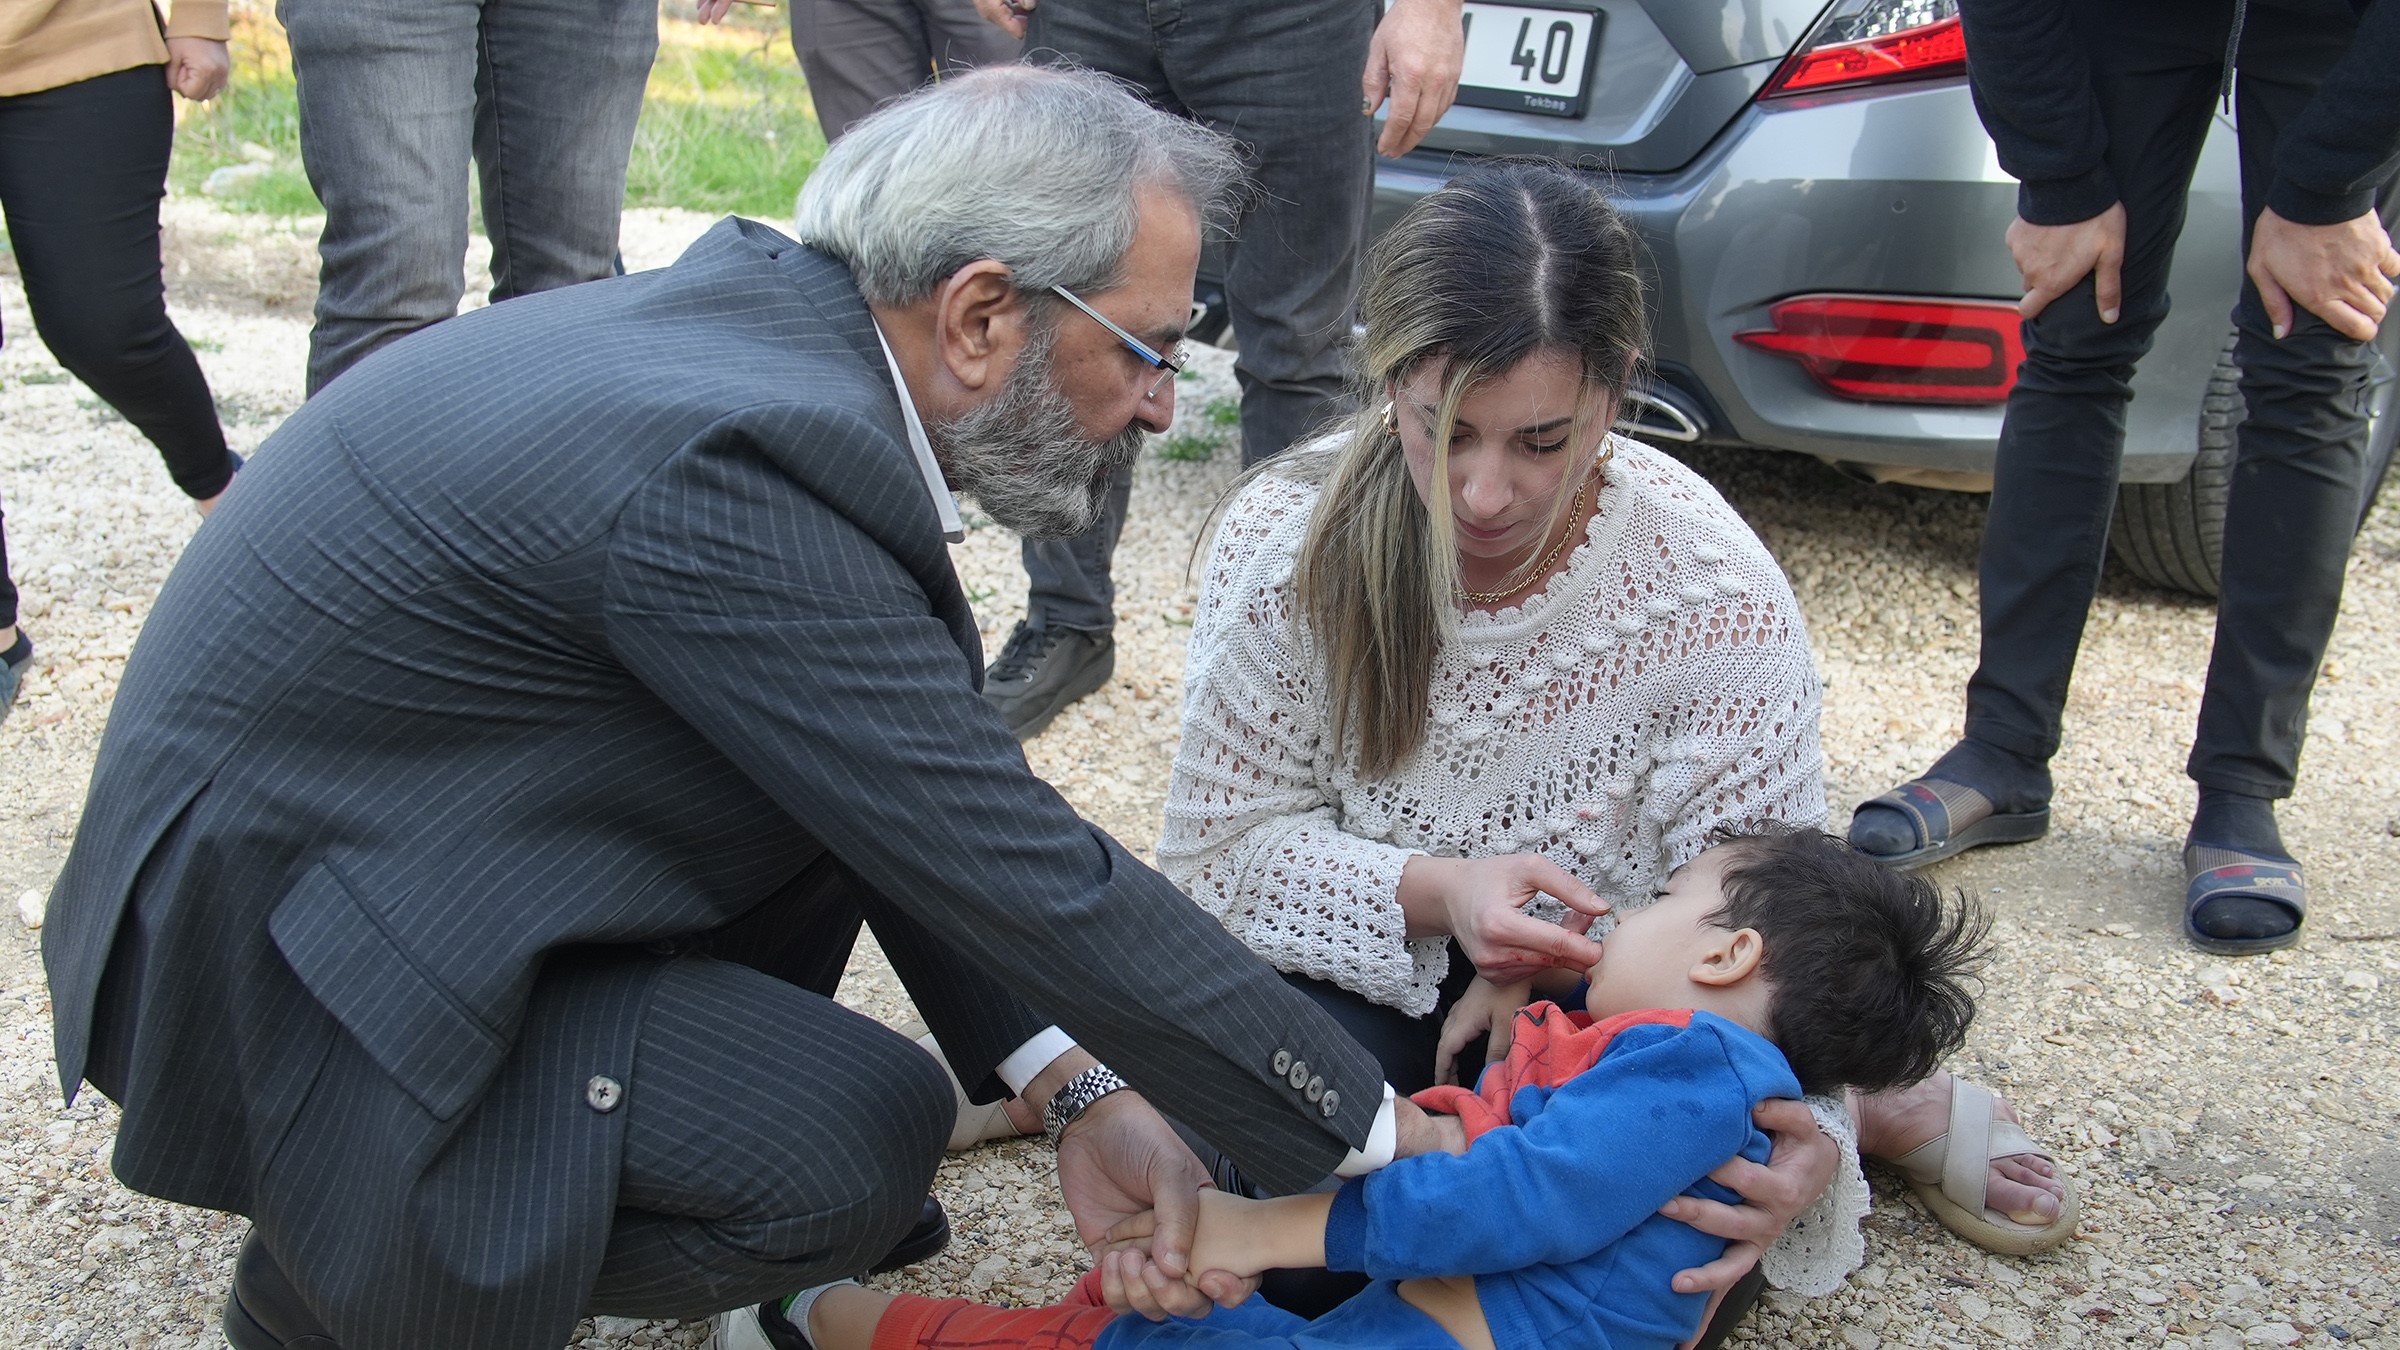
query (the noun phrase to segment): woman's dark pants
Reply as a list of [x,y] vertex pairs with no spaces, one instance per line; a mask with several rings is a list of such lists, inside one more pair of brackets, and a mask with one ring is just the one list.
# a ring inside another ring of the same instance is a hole
[[[207,383],[190,348],[167,316],[164,301],[159,215],[173,133],[171,99],[162,68],[153,64],[0,100],[0,202],[37,330],[60,364],[116,409],[159,449],[178,488],[196,500],[222,492],[234,470]],[[0,628],[17,620],[17,592],[7,578],[4,536],[0,538]]]

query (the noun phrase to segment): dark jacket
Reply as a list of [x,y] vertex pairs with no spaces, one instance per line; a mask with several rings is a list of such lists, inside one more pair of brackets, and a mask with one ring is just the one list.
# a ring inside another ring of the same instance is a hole
[[[2159,24],[2213,30],[2222,41],[2238,9],[2233,0],[1960,0],[1973,98],[2004,169],[2020,180],[2019,215],[2031,224],[2062,225],[2089,219],[2119,201],[2118,188],[2104,162],[2107,134],[2074,15],[2078,5],[2138,5],[2155,10]],[[2321,226],[2353,219],[2373,208],[2376,192],[2400,164],[2400,0],[2251,0],[2243,24],[2336,23],[2357,25],[2347,51],[2326,74],[2305,112],[2284,130],[2274,150],[2275,177],[2265,204],[2293,223]]]
[[[706,934],[765,901],[826,851],[956,950],[954,978],[911,991],[968,1083],[1052,1020],[1272,1185],[1312,1182],[1367,1134],[1382,1075],[1328,1018],[1031,774],[1018,746],[978,696],[980,643],[902,424],[871,321],[843,267],[751,222],[727,220],[667,270],[512,301],[414,335],[348,373],[281,427],[174,571],[129,662],[44,935],[63,1085],[86,1079],[125,1107],[114,1167],[130,1187],[252,1217],[349,1346],[559,1345],[582,1308],[611,1223],[623,1116],[583,1104],[592,1075],[624,1076],[655,963],[604,958]],[[1279,1049],[1300,1056],[1352,1105],[1330,1116],[1272,1070]]]

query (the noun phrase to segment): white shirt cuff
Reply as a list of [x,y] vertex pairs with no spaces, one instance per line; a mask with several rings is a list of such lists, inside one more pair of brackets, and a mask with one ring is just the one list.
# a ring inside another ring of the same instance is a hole
[[1076,1046],[1074,1039],[1054,1024],[1038,1033],[1002,1061],[994,1071],[1013,1093],[1021,1097],[1027,1085],[1062,1054]]
[[1336,1177],[1351,1178],[1378,1170],[1392,1162],[1396,1151],[1396,1122],[1395,1091],[1387,1081],[1383,1086],[1381,1104],[1364,1145],[1350,1151],[1335,1170]]

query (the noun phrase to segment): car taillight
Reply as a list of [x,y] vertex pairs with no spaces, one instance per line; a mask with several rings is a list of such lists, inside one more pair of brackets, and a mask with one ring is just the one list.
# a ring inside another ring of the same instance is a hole
[[1896,299],[1887,297],[1811,295],[1787,299],[1769,307],[1771,328],[1736,333],[1736,341],[1798,361],[1818,381],[1841,396],[1868,401],[1979,404],[2005,401],[2024,355],[2016,306],[2002,302]]
[[1842,88],[1963,73],[1966,61],[1966,44],[1955,0],[1851,0],[1837,7],[1783,65],[1758,97],[1764,99]]

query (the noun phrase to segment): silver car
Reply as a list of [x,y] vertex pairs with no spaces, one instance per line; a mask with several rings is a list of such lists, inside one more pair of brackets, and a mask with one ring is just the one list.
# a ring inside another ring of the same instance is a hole
[[[2014,301],[2022,288],[2003,241],[2017,195],[1971,105],[1955,0],[1467,0],[1468,56],[1458,102],[1414,153],[1378,165],[1373,225],[1378,234],[1413,202],[1483,156],[1549,155],[1606,175],[1654,257],[1658,281],[1655,378],[1636,420],[1645,438],[1799,452],[1869,480],[1988,491],[2002,409],[2021,351]],[[2221,118],[2205,142],[2169,282],[2175,303],[2135,381],[2113,544],[2121,564],[2153,583],[2214,595],[2234,428],[2243,410],[2228,352],[2239,271],[2240,184],[2232,125]],[[2400,323],[2386,324],[2369,463],[2377,485],[2393,453]]]

